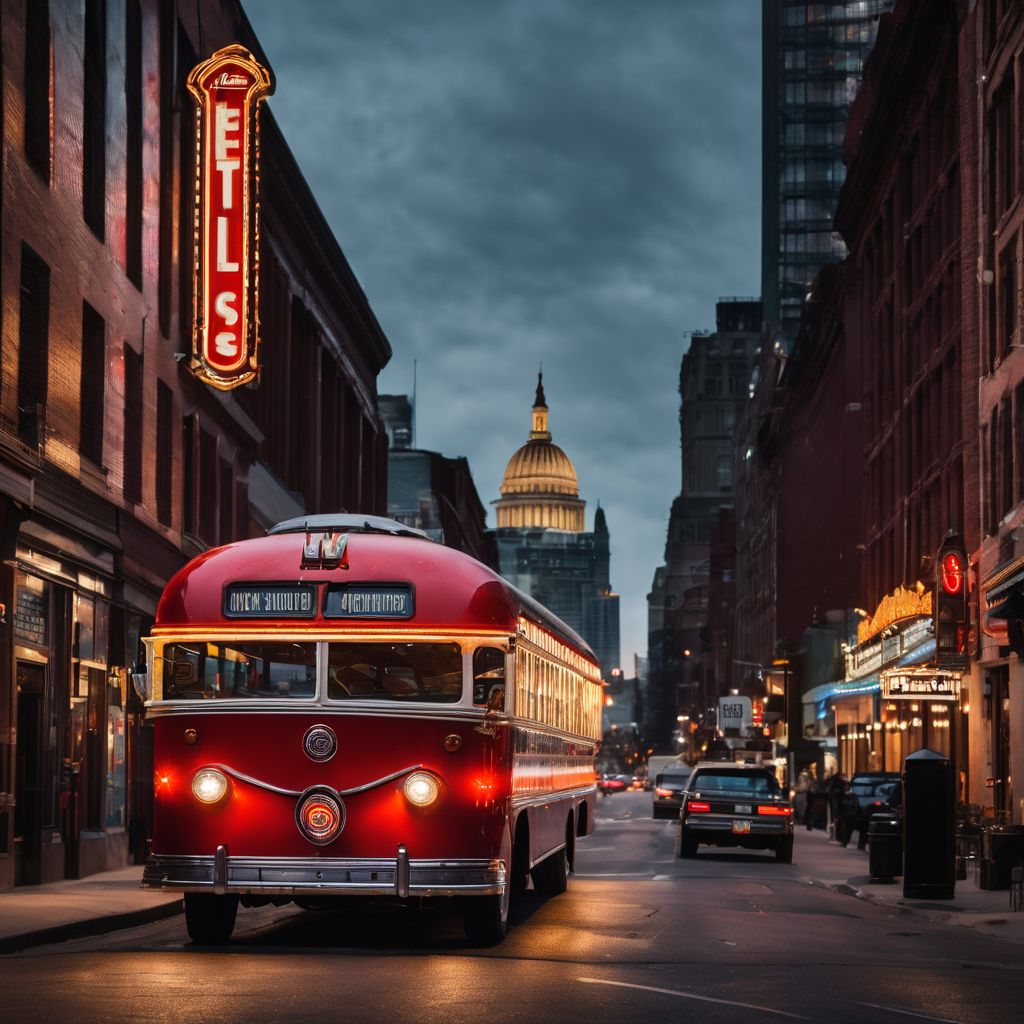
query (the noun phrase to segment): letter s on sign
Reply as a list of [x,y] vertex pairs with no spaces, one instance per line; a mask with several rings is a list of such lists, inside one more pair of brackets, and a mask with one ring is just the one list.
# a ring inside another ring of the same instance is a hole
[[232,291],[226,291],[217,294],[215,301],[215,311],[224,321],[225,325],[232,326],[238,322],[239,314],[232,304],[237,302],[237,294]]

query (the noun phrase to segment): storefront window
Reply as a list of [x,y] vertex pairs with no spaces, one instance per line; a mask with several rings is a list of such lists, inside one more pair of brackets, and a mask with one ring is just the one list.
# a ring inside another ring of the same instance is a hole
[[39,578],[23,573],[18,573],[18,586],[14,624],[14,633],[17,641],[40,647],[48,647],[49,584]]
[[106,791],[107,795],[104,822],[105,828],[113,828],[124,827],[126,795],[125,714],[122,705],[121,690],[117,676],[110,676],[113,684],[108,686],[107,731],[107,768]]

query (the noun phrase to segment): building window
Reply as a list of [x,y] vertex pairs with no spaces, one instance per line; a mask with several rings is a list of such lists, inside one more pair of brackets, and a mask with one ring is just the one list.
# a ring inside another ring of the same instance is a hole
[[197,427],[195,415],[188,415],[183,418],[182,431],[182,483],[183,505],[182,528],[184,533],[195,535],[196,529],[196,503],[195,499],[196,477],[196,441]]
[[179,243],[178,248],[179,270],[179,329],[183,338],[183,346],[189,348],[193,327],[193,289],[194,243],[193,202],[196,167],[196,134],[195,107],[191,97],[186,91],[185,83],[192,68],[199,62],[184,27],[178,22],[178,72],[174,100],[179,108],[180,187],[179,192]]
[[44,439],[44,416],[47,397],[48,365],[48,334],[50,267],[29,247],[22,243],[21,257],[20,318],[18,360],[18,435],[25,443],[34,448],[42,447]]
[[143,210],[142,125],[142,20],[140,0],[127,0],[125,14],[125,120],[126,226],[126,274],[135,286],[142,290],[142,215]]
[[103,318],[87,303],[83,303],[80,396],[80,455],[98,467],[102,466],[105,396],[105,324]]
[[160,184],[159,207],[159,232],[158,311],[160,331],[166,339],[170,334],[173,262],[173,207],[175,162],[174,127],[175,91],[175,38],[177,31],[174,3],[160,3],[159,8],[159,166]]
[[217,518],[217,436],[200,428],[199,435],[199,473],[198,478],[199,536],[205,543],[212,544],[216,542]]
[[234,475],[231,462],[221,458],[219,472],[219,533],[218,542],[223,545],[234,539],[234,510],[233,506],[234,490]]
[[106,0],[86,0],[84,26],[84,98],[83,121],[83,215],[86,223],[99,239],[103,240],[105,232],[106,83]]
[[165,526],[172,526],[173,447],[174,412],[172,390],[161,380],[157,380],[157,428],[156,495],[156,508],[158,521]]
[[716,477],[719,490],[724,492],[731,491],[732,487],[733,477],[732,456],[728,454],[718,454],[716,462]]
[[24,79],[25,99],[24,144],[26,160],[48,185],[51,180],[51,99],[52,67],[49,8],[49,0],[25,0],[25,58]]
[[126,500],[133,503],[142,502],[142,457],[143,407],[142,393],[143,389],[143,356],[126,343],[124,347],[125,380],[123,493]]

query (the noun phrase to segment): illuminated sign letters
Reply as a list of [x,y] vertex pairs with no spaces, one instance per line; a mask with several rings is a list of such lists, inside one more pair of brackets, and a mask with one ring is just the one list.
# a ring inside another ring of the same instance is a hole
[[194,309],[192,370],[201,380],[222,391],[255,381],[258,375],[258,325],[259,109],[263,99],[273,91],[272,75],[242,46],[232,45],[220,50],[193,69],[186,84],[197,105],[197,165],[195,187],[195,218]]

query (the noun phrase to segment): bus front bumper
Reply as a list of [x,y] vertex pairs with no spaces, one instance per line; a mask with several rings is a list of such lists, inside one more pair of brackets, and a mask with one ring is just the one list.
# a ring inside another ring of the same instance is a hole
[[142,883],[143,888],[191,892],[235,893],[242,895],[291,896],[344,895],[405,898],[426,896],[491,895],[503,893],[506,883],[505,861],[492,859],[414,860],[409,858],[404,846],[400,846],[394,858],[297,858],[231,857],[223,846],[212,856],[183,856],[151,855],[146,861]]

